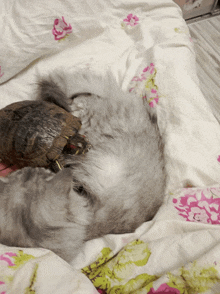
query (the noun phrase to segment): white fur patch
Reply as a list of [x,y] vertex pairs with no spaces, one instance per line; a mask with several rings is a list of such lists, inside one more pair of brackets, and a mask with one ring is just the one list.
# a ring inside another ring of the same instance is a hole
[[102,183],[104,189],[109,188],[113,186],[117,186],[120,181],[121,178],[124,171],[124,166],[122,161],[118,158],[112,155],[108,155],[104,156],[101,156],[99,159],[100,168],[97,174],[98,179],[99,183]]

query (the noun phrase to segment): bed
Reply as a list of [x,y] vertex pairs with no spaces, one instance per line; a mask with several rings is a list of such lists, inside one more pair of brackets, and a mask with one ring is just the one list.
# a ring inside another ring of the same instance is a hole
[[17,101],[34,99],[36,91],[36,83],[40,77],[53,73],[63,72],[63,80],[69,94],[80,91],[87,91],[102,95],[108,91],[108,81],[105,77],[107,72],[115,79],[117,87],[126,92],[134,92],[138,99],[146,99],[152,109],[157,113],[159,128],[165,144],[166,171],[168,176],[164,203],[152,221],[142,224],[134,233],[121,235],[109,235],[85,243],[80,254],[69,264],[49,250],[38,248],[17,248],[0,245],[0,294],[19,293],[80,293],[152,293],[220,293],[220,184],[220,127],[200,89],[196,68],[194,45],[180,8],[171,0],[46,0],[3,0],[0,4],[0,100],[0,108]]

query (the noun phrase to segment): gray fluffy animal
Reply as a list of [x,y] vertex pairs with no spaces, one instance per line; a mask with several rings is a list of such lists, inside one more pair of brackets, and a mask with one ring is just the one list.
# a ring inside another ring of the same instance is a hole
[[42,247],[52,250],[68,262],[72,260],[79,251],[85,241],[108,234],[115,234],[132,232],[144,222],[152,219],[161,205],[163,200],[166,180],[165,172],[162,140],[159,132],[155,115],[151,115],[147,103],[140,98],[129,94],[119,93],[107,98],[91,94],[76,94],[69,98],[53,80],[42,80],[39,86],[40,99],[53,102],[67,109],[71,108],[72,113],[80,118],[82,122],[81,134],[85,134],[92,146],[89,152],[83,156],[77,156],[71,155],[66,158],[66,168],[55,174],[43,168],[33,168],[27,167],[12,173],[9,177],[0,179],[0,242],[6,245],[24,247]]

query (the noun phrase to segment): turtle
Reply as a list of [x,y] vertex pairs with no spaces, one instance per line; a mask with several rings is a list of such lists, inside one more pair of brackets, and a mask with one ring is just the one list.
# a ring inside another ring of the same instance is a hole
[[13,103],[0,110],[0,159],[6,164],[10,166],[15,164],[18,168],[22,168],[26,166],[51,168],[54,172],[57,172],[63,168],[65,164],[65,154],[85,154],[91,146],[86,138],[78,133],[81,126],[81,122],[80,119],[74,116],[68,111],[52,102],[44,101],[27,100]]

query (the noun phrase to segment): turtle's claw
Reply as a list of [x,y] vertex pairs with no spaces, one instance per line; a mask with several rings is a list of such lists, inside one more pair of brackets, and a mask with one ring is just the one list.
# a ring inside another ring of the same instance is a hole
[[54,171],[56,173],[63,169],[64,167],[60,161],[56,160],[54,162],[53,160],[50,166],[53,172]]

